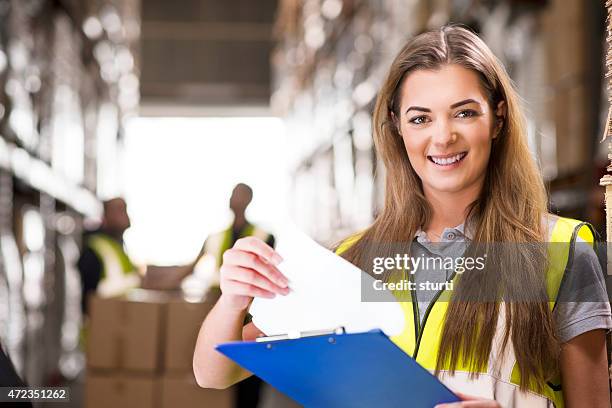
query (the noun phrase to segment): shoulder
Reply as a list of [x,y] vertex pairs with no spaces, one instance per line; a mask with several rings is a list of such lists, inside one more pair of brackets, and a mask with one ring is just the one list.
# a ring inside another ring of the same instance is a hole
[[213,232],[208,235],[205,241],[205,245],[208,244],[215,244],[221,242],[227,234],[229,230],[230,229],[226,229],[218,231]]
[[100,236],[102,234],[101,230],[97,229],[98,230],[88,230],[83,233],[82,238],[82,243],[87,244],[93,239]]
[[550,242],[570,243],[567,263],[553,311],[560,340],[564,343],[585,332],[597,329],[612,329],[612,321],[608,294],[606,288],[606,275],[604,271],[605,260],[600,259],[595,243],[597,239],[590,224],[579,220],[549,215],[549,224],[555,232]]
[[579,220],[559,216],[551,214],[547,214],[546,218],[548,254],[552,262],[557,262],[559,267],[565,265],[565,275],[569,272],[573,275],[583,276],[594,273],[601,273],[601,268],[595,246],[595,234],[593,228],[589,223]]
[[352,234],[336,243],[336,244],[332,246],[332,251],[339,255],[345,252],[358,241],[360,240],[363,235],[364,235],[365,231],[361,231]]
[[226,229],[216,231],[209,234],[208,238],[212,238],[224,236],[230,229],[231,228],[224,228]]
[[577,240],[583,242],[593,243],[595,239],[594,231],[592,227],[589,223],[580,220],[564,217],[549,213],[548,213],[543,216],[542,224],[546,233],[548,242],[569,242],[572,240]]
[[265,241],[272,240],[273,242],[274,238],[273,235],[266,230],[254,224],[251,224],[253,229],[251,235],[261,239],[261,240]]
[[568,247],[566,240],[551,240],[552,244],[560,243],[562,247],[554,246],[560,253],[564,246],[567,255],[566,266],[559,293],[558,300],[562,302],[601,302],[607,300],[606,287],[605,260],[599,256],[604,254],[597,247],[595,234],[590,224],[577,220],[560,218],[558,223],[565,223],[569,225],[558,225],[555,229],[566,229],[566,236],[571,232],[571,236]]

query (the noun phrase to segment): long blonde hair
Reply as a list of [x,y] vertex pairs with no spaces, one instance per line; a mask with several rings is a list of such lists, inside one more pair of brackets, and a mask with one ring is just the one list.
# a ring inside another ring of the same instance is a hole
[[[373,223],[342,256],[356,265],[364,265],[369,244],[376,243],[378,251],[399,242],[411,242],[418,229],[428,227],[433,212],[424,195],[421,181],[411,164],[394,118],[400,118],[399,101],[404,80],[410,73],[420,69],[435,70],[446,64],[456,64],[471,70],[477,74],[492,112],[500,101],[505,101],[506,111],[499,135],[493,141],[482,193],[468,209],[467,221],[475,226],[473,243],[541,243],[545,240],[542,221],[547,212],[547,196],[541,175],[527,145],[525,123],[518,95],[502,64],[479,37],[470,31],[456,24],[418,35],[405,45],[394,60],[378,96],[373,115],[373,131],[376,150],[386,169],[386,188],[384,206]],[[541,250],[526,251],[513,259],[499,260],[498,265],[489,265],[484,276],[472,277],[468,273],[461,276],[449,303],[438,356],[437,372],[448,364],[452,373],[463,356],[471,356],[474,370],[487,365],[499,313],[499,302],[463,302],[470,287],[491,284],[494,288],[500,270],[518,271],[540,297],[540,302],[505,302],[506,324],[504,343],[512,339],[521,376],[521,387],[525,388],[532,379],[541,385],[558,372],[559,347],[547,301],[545,279],[546,258]]]

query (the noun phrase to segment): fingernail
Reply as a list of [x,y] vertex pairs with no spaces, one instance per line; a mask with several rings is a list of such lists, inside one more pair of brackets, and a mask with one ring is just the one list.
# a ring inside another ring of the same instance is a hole
[[284,295],[286,295],[290,293],[290,289],[287,287],[281,289],[281,293]]

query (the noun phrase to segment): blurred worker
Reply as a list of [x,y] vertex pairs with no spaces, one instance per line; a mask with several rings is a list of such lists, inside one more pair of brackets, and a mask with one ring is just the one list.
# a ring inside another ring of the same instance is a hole
[[246,210],[252,199],[253,195],[252,188],[243,183],[239,183],[234,187],[230,199],[229,206],[234,215],[233,223],[227,229],[210,235],[206,240],[196,261],[197,262],[205,255],[212,255],[215,259],[215,278],[212,285],[218,288],[219,282],[219,268],[223,261],[223,253],[228,249],[232,247],[239,238],[250,236],[254,236],[262,240],[272,247],[274,247],[275,240],[274,236],[254,225],[247,220],[245,214]]
[[[234,188],[229,202],[229,206],[234,215],[234,220],[231,226],[224,230],[211,235],[207,238],[199,255],[198,259],[205,255],[213,255],[216,259],[216,263],[214,284],[218,290],[219,280],[219,268],[223,261],[223,253],[228,249],[232,247],[239,238],[250,236],[255,236],[267,243],[270,247],[274,247],[275,239],[273,235],[268,233],[249,222],[246,218],[245,214],[246,210],[252,199],[253,195],[252,189],[247,184],[239,183]],[[262,382],[257,376],[251,376],[250,378],[237,384],[236,407],[241,408],[253,408],[258,406],[262,387]],[[250,321],[250,316],[246,317],[245,324]]]
[[100,229],[86,235],[84,241],[84,249],[78,262],[82,283],[82,307],[85,314],[87,310],[87,296],[92,293],[97,293],[103,296],[114,296],[122,294],[128,289],[137,286],[139,282],[139,277],[130,259],[124,250],[123,241],[123,234],[130,226],[130,220],[128,215],[126,202],[121,198],[114,198],[103,202],[104,210],[103,219]]

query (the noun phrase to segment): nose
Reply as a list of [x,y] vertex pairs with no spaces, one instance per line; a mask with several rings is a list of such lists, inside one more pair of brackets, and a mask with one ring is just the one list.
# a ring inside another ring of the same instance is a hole
[[453,130],[448,120],[440,120],[438,126],[432,128],[433,132],[432,138],[432,142],[435,146],[440,148],[444,148],[452,144],[456,141],[457,135]]

